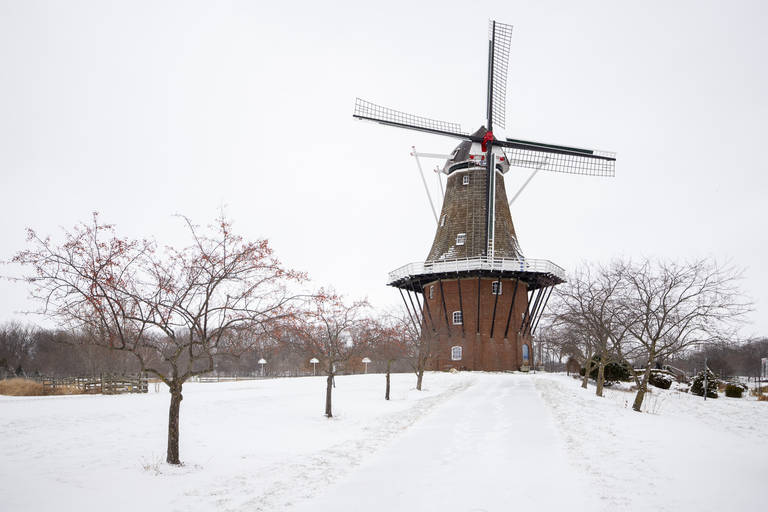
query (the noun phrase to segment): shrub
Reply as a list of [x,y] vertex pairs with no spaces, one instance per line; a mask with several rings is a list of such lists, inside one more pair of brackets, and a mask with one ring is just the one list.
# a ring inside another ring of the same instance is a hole
[[725,391],[725,396],[733,398],[742,398],[743,394],[747,389],[746,385],[739,383],[730,382],[726,384]]
[[673,376],[667,372],[663,371],[654,371],[652,370],[649,376],[649,383],[654,386],[658,388],[665,389],[669,389],[671,385],[674,380]]
[[705,373],[706,371],[707,385],[706,396],[710,398],[717,398],[718,396],[717,392],[718,380],[714,373],[708,369],[703,370],[693,377],[690,392],[698,396],[704,396],[704,387]]
[[[604,368],[604,377],[606,385],[621,381],[630,381],[631,377],[629,364],[624,360],[620,363],[611,361],[607,363]],[[596,381],[598,374],[600,357],[596,354],[592,359],[592,364],[593,366],[590,372],[590,378]],[[580,370],[580,375],[584,376],[586,370],[583,366]]]

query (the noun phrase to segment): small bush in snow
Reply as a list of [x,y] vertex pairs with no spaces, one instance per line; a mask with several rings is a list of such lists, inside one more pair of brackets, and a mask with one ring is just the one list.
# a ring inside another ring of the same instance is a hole
[[693,394],[700,396],[704,396],[704,390],[705,370],[707,377],[707,397],[712,398],[718,398],[717,390],[718,382],[717,378],[711,370],[707,369],[702,371],[693,377],[690,392]]
[[[605,384],[609,386],[614,383],[622,381],[628,381],[631,379],[629,363],[624,362],[620,363],[616,362],[610,362],[605,365],[604,374]],[[596,380],[598,375],[599,356],[595,355],[592,359],[592,368],[590,372],[590,378]],[[580,375],[583,376],[585,372],[585,368],[581,368]]]
[[733,398],[742,398],[743,394],[749,387],[744,384],[736,382],[728,382],[725,388],[725,396]]
[[674,380],[673,376],[666,372],[658,371],[651,371],[649,378],[649,383],[654,386],[658,388],[665,389],[669,389],[671,385]]

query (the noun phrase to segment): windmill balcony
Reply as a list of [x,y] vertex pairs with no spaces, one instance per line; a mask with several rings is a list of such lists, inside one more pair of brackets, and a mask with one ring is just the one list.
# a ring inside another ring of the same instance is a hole
[[403,266],[389,273],[388,285],[399,287],[403,283],[415,280],[423,281],[430,276],[437,276],[449,274],[474,274],[487,272],[491,274],[512,274],[517,275],[524,280],[526,275],[549,276],[556,283],[565,282],[565,270],[552,262],[547,260],[523,258],[499,258],[475,257],[473,258],[451,259],[411,263]]

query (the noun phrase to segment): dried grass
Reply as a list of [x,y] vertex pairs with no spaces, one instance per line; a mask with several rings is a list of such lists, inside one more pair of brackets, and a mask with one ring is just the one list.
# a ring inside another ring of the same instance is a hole
[[56,389],[46,388],[42,383],[30,379],[18,378],[13,378],[0,381],[0,395],[17,396],[37,396],[82,394],[82,391],[76,387],[57,387]]
[[763,394],[758,397],[758,401],[761,401],[768,402],[768,395],[764,394]]

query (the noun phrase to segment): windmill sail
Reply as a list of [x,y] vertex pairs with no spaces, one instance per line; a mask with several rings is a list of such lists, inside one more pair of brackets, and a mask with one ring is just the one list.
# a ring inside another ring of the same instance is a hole
[[462,133],[461,128],[459,124],[436,120],[429,118],[418,116],[375,104],[359,98],[356,98],[353,117],[376,122],[387,125],[393,126],[441,135],[450,136],[463,139],[467,137],[467,133]]
[[512,25],[505,24],[490,20],[489,25],[489,39],[491,43],[492,66],[489,95],[491,119],[494,127],[505,128],[506,110],[506,91],[509,56],[511,47]]
[[511,139],[505,141],[498,141],[494,143],[502,147],[510,166],[537,169],[554,172],[603,177],[615,177],[615,153],[603,151],[524,141]]

